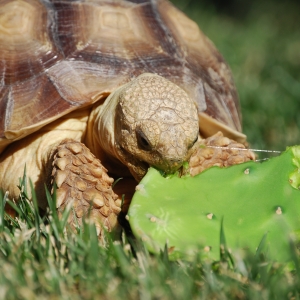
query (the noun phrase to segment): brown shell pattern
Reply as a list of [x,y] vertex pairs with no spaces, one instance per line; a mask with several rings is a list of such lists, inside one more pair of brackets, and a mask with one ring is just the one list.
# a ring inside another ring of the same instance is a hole
[[156,73],[179,85],[197,102],[199,110],[204,112],[234,129],[241,130],[238,100],[230,71],[220,54],[199,29],[197,25],[170,3],[164,0],[131,0],[109,1],[93,0],[69,1],[47,0],[1,0],[0,5],[0,148],[37,130],[46,124],[73,110],[103,99],[117,87],[144,72]]

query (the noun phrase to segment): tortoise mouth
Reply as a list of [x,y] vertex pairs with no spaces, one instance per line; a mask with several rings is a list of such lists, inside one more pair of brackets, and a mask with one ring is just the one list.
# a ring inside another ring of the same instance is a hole
[[149,168],[152,167],[166,174],[170,174],[174,173],[179,170],[182,166],[184,161],[182,159],[170,158],[162,158],[161,155],[158,155],[157,160],[152,162],[152,164],[144,160],[138,158],[138,157],[131,153],[122,146],[120,144],[118,151],[120,155],[119,159],[127,166],[135,179],[139,181],[145,176]]
[[164,160],[163,164],[159,165],[152,166],[159,170],[167,174],[171,174],[174,173],[182,167],[184,161],[175,159],[172,159],[168,160]]

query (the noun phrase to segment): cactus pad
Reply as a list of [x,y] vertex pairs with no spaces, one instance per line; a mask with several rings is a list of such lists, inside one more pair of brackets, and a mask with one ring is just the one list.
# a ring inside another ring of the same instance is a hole
[[266,232],[266,243],[269,255],[274,259],[281,261],[289,259],[289,242],[291,238],[295,240],[299,240],[300,224],[300,145],[289,148],[279,156],[260,163],[252,161],[222,169],[217,167],[213,167],[194,177],[184,177],[180,178],[176,175],[164,177],[156,170],[151,168],[138,186],[128,213],[129,220],[133,233],[144,241],[149,250],[153,252],[159,252],[167,243],[171,258],[186,257],[198,251],[203,255],[208,256],[213,259],[219,259],[220,247],[220,230],[222,218],[228,248],[233,251],[246,248],[255,251]]

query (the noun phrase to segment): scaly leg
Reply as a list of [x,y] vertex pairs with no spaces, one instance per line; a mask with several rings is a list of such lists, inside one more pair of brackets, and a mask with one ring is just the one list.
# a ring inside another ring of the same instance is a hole
[[57,189],[57,210],[61,213],[70,202],[75,211],[75,215],[71,212],[69,218],[69,224],[73,227],[82,223],[82,218],[90,216],[96,226],[99,239],[104,243],[103,227],[110,232],[118,226],[117,217],[120,211],[121,201],[117,195],[112,191],[112,184],[114,180],[107,175],[107,171],[102,165],[99,159],[96,158],[84,144],[70,139],[66,139],[59,144],[53,151],[51,157],[51,166],[52,170],[48,184],[53,194],[53,185],[56,183]]
[[255,160],[255,154],[250,150],[246,149],[244,145],[237,142],[228,138],[223,136],[222,132],[218,132],[218,133],[206,139],[200,141],[198,145],[194,148],[198,149],[191,155],[189,162],[189,168],[184,171],[184,175],[188,173],[192,176],[194,176],[209,168],[213,166],[224,167],[242,163],[251,160]]

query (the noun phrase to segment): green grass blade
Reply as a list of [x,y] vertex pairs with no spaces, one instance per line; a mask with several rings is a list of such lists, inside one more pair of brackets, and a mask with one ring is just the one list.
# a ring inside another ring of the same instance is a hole
[[8,193],[3,194],[2,190],[0,190],[0,232],[2,232],[4,231],[5,221],[4,217],[5,215],[5,206],[7,201],[7,197]]
[[50,224],[57,239],[61,236],[63,230],[61,226],[61,223],[59,219],[56,207],[56,185],[54,185],[53,190],[54,188],[53,195],[52,197],[46,186],[45,187],[46,196],[49,207],[49,212]]
[[36,231],[36,235],[37,243],[40,243],[40,222],[42,221],[40,217],[38,204],[35,191],[31,180],[30,179],[30,184],[32,197],[33,207],[34,218]]

